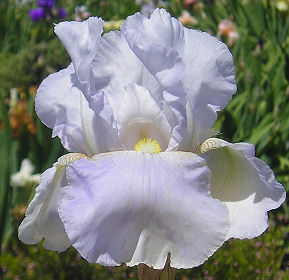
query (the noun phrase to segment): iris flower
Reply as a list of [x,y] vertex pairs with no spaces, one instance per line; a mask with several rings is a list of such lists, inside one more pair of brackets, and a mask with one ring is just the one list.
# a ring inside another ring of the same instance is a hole
[[25,187],[26,185],[30,185],[34,184],[36,185],[39,183],[40,179],[40,174],[33,174],[35,168],[34,167],[31,161],[27,158],[25,158],[21,163],[20,170],[16,173],[12,174],[10,180],[10,185],[14,187]]
[[69,153],[63,156],[49,169],[44,172],[34,197],[19,228],[19,239],[26,243],[35,244],[44,239],[44,248],[61,252],[72,246],[89,262],[110,266],[116,266],[125,263],[129,266],[145,264],[156,269],[163,269],[169,254],[171,268],[190,268],[202,264],[229,238],[253,238],[263,233],[268,226],[267,211],[279,207],[285,199],[285,189],[276,181],[273,173],[266,163],[255,157],[253,145],[246,143],[234,144],[212,137],[212,127],[219,111],[225,107],[236,91],[233,58],[226,45],[206,33],[185,28],[182,24],[163,9],[155,9],[150,19],[138,13],[127,18],[119,31],[113,31],[101,36],[103,20],[94,16],[83,22],[62,22],[55,26],[55,31],[70,55],[72,62],[67,68],[51,75],[41,83],[36,98],[36,111],[42,122],[53,130],[53,136],[58,136]]
[[62,8],[60,7],[58,8],[54,11],[53,7],[55,6],[55,0],[40,0],[37,2],[38,8],[34,9],[32,9],[29,11],[29,15],[32,21],[37,22],[42,19],[47,18],[59,18],[61,19],[66,17],[66,11]]

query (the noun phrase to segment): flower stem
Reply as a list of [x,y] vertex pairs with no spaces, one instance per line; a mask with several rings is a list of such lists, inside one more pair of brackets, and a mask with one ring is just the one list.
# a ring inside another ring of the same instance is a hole
[[170,257],[168,254],[168,259],[167,259],[165,267],[161,270],[155,269],[144,264],[139,264],[137,268],[138,270],[138,280],[174,280],[175,276],[175,271],[176,269],[171,267],[170,264]]

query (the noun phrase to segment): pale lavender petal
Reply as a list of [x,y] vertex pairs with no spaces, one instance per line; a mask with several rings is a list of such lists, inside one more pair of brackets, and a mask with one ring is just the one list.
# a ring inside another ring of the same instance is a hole
[[55,32],[62,42],[63,43],[71,58],[73,63],[80,82],[86,83],[87,82],[91,82],[91,62],[96,53],[103,29],[103,22],[101,18],[92,17],[82,22],[78,22],[74,21],[70,22],[61,22],[55,26]]
[[163,99],[161,89],[159,84],[143,65],[141,61],[136,56],[129,47],[122,33],[118,31],[113,31],[103,35],[101,39],[97,53],[92,62],[92,69],[95,81],[96,90],[105,92],[115,114],[117,114],[119,104],[122,100],[122,97],[124,93],[124,86],[135,83],[146,87],[150,92],[160,108],[161,108]]
[[[101,34],[103,30],[103,19],[95,17],[91,17],[83,22],[72,21],[74,22],[62,22],[55,26],[55,32],[62,42],[67,50],[72,60],[79,83],[79,87],[89,103],[89,107],[102,117],[106,121],[108,126],[111,126],[115,133],[117,133],[117,125],[113,117],[113,112],[110,107],[109,102],[103,92],[98,91],[96,81],[93,76],[92,66],[92,62],[98,51],[99,45],[101,38]],[[109,106],[106,106],[102,112],[104,102]]]
[[60,252],[65,251],[71,244],[64,230],[64,228],[57,211],[60,193],[62,188],[66,185],[65,167],[55,164],[54,166],[43,173],[41,179],[40,185],[36,189],[35,195],[28,207],[26,212],[25,217],[20,226],[18,236],[21,241],[28,244],[34,244],[38,243],[44,239],[43,246],[47,249]]
[[118,265],[124,262],[131,266],[144,263],[157,269],[163,269],[169,251],[171,258],[171,266],[178,268],[187,268],[200,265],[219,248],[224,241],[229,227],[228,215],[226,206],[219,201],[211,198],[208,193],[209,187],[209,171],[203,159],[191,153],[169,152],[154,154],[131,151],[124,151],[97,155],[91,161],[84,159],[69,165],[68,174],[69,185],[65,189],[61,199],[59,213],[71,242],[81,255],[90,262],[96,262],[107,266]]
[[275,180],[274,174],[267,164],[254,156],[253,144],[243,143],[232,144],[215,138],[210,138],[201,147],[204,153],[200,155],[205,158],[212,173],[211,181],[211,193],[212,197],[219,199],[227,205],[229,212],[231,224],[227,239],[232,237],[244,239],[245,238],[253,238],[263,233],[268,226],[268,220],[267,211],[277,208],[284,202],[286,194],[282,185]]
[[217,116],[217,112],[223,109],[228,103],[236,91],[234,65],[232,56],[226,45],[207,33],[184,28],[184,32],[185,44],[181,56],[185,64],[185,69],[183,77],[183,83],[188,93],[188,104],[187,108],[188,114],[188,127],[191,129],[185,137],[181,147],[184,150],[196,151],[199,146],[209,135],[211,128],[215,121]]
[[167,119],[152,97],[150,93],[146,88],[134,84],[126,87],[126,89],[122,99],[119,105],[117,120],[121,141],[127,150],[134,150],[135,145],[139,142],[142,137],[154,139],[159,143],[162,151],[166,151],[170,140],[171,128]]
[[88,103],[78,85],[78,81],[72,63],[69,67],[51,75],[43,81],[38,90],[35,102],[36,104],[36,111],[39,117],[44,124],[53,129],[53,136],[59,136],[64,147],[69,151],[82,153],[91,156],[100,152],[104,152],[123,148],[120,144],[117,130],[111,109],[103,94],[99,93],[95,108],[99,111],[97,112],[90,109]]
[[[181,98],[171,105],[179,120],[179,133],[176,133],[176,142],[184,138],[179,149],[196,152],[199,146],[209,135],[211,128],[215,121],[217,116],[216,112],[222,110],[227,104],[236,90],[234,75],[234,65],[231,53],[226,46],[215,38],[206,33],[184,28],[180,22],[173,18],[163,9],[156,9],[149,19],[137,13],[126,20],[121,29],[131,48],[151,73],[169,93],[165,99],[171,100],[177,96]],[[184,105],[186,110],[188,123],[186,123],[184,113]],[[186,97],[185,101],[180,97]]]
[[164,99],[170,110],[176,116],[178,123],[172,133],[172,137],[169,145],[168,150],[173,150],[177,149],[185,134],[187,127],[187,122],[185,106],[186,104],[186,93],[181,81],[184,70],[184,63],[178,51],[183,48],[184,42],[184,34],[183,27],[180,22],[173,18],[163,9],[156,9],[149,19],[138,13],[132,16],[128,17],[126,21],[122,24],[121,30],[125,37],[129,45],[132,50],[142,62],[148,70],[162,86]]

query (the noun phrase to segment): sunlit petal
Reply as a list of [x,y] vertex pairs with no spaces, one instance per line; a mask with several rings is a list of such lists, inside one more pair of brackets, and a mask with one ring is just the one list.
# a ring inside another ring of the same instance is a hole
[[61,252],[67,249],[71,245],[58,214],[57,210],[60,192],[62,187],[66,185],[65,167],[55,164],[54,166],[43,173],[41,179],[40,185],[37,187],[35,195],[28,208],[27,209],[25,217],[19,228],[19,239],[23,242],[29,244],[35,244],[39,242],[44,238],[43,246],[47,249]]
[[[172,17],[163,9],[156,9],[149,19],[137,13],[126,20],[121,29],[131,48],[147,68],[156,78],[165,89],[172,95],[183,96],[187,96],[187,105],[186,107],[188,123],[188,131],[186,127],[179,134],[179,139],[184,138],[181,147],[182,150],[195,151],[209,134],[211,127],[216,119],[216,112],[224,108],[227,104],[236,90],[234,75],[234,66],[232,56],[226,45],[222,43],[212,36],[206,33],[188,29],[182,26],[182,24]],[[181,112],[179,108],[174,112]]]
[[159,106],[161,106],[162,98],[162,92],[159,84],[147,70],[129,47],[121,32],[117,31],[113,31],[105,34],[102,36],[97,53],[92,62],[92,68],[96,86],[96,90],[105,92],[114,111],[118,112],[118,106],[121,101],[124,90],[123,86],[126,85],[135,83],[143,86],[148,89]]
[[196,150],[199,146],[209,135],[210,130],[216,119],[218,111],[222,110],[228,103],[236,91],[234,65],[232,56],[226,45],[207,33],[184,28],[185,45],[181,56],[185,64],[185,68],[183,78],[183,83],[188,93],[188,104],[187,109],[189,122],[188,127],[191,129],[185,137],[182,149],[187,150]]
[[182,24],[172,17],[163,9],[156,9],[149,19],[139,13],[128,17],[126,21],[122,24],[121,30],[125,37],[131,49],[144,64],[149,71],[159,80],[163,87],[168,88],[174,87],[179,81],[179,79],[184,69],[184,64],[179,56],[178,49],[183,47],[184,41],[184,33]]
[[156,9],[149,19],[138,13],[132,16],[128,17],[122,26],[121,30],[125,37],[130,47],[152,75],[155,77],[162,87],[164,100],[168,110],[168,115],[166,111],[167,119],[177,118],[177,123],[173,131],[168,150],[176,150],[185,135],[187,127],[187,119],[185,110],[186,100],[186,93],[181,82],[184,69],[184,64],[178,51],[183,48],[184,40],[183,25],[172,17],[163,9]]
[[284,202],[286,193],[282,185],[276,181],[273,172],[266,163],[254,156],[254,150],[253,145],[245,143],[232,144],[222,140],[211,138],[206,141],[201,147],[203,154],[201,154],[206,160],[209,168],[212,172],[211,183],[211,193],[212,197],[219,199],[227,205],[229,212],[231,224],[227,239],[232,237],[239,238],[252,238],[258,236],[264,232],[268,226],[268,222],[267,211],[277,208]]
[[[78,86],[78,83],[72,63],[69,67],[56,73],[52,74],[42,82],[38,90],[35,102],[36,106],[36,111],[39,117],[44,124],[53,129],[53,136],[58,136],[61,140],[63,146],[70,151],[82,153],[91,156],[99,152],[115,150],[121,147],[118,136],[117,130],[114,125],[114,120],[111,114],[111,110],[103,95],[99,93],[95,108],[100,112],[97,112],[90,109],[87,101]],[[106,113],[106,120],[102,117]]]
[[94,157],[93,161],[82,159],[68,166],[68,185],[65,189],[61,199],[59,213],[71,242],[81,255],[90,262],[95,262],[105,265],[118,265],[124,262],[131,266],[141,263],[160,269],[164,267],[169,251],[171,255],[171,267],[186,268],[200,265],[219,248],[224,241],[229,228],[229,223],[227,209],[225,205],[209,196],[209,171],[203,159],[191,153],[169,152],[154,154],[131,151],[100,154]]
[[74,21],[70,22],[61,22],[55,26],[55,32],[62,42],[63,43],[71,58],[79,80],[81,82],[86,82],[91,79],[91,62],[96,53],[103,29],[103,19],[95,17],[91,17],[83,22],[78,22]]
[[118,126],[120,133],[122,143],[125,145],[126,149],[133,150],[136,143],[142,138],[151,138],[158,141],[161,147],[162,151],[165,151],[168,146],[169,140],[170,140],[171,128],[164,114],[158,106],[151,96],[149,91],[143,87],[142,87],[135,84],[126,86],[126,91],[120,104],[117,118]]

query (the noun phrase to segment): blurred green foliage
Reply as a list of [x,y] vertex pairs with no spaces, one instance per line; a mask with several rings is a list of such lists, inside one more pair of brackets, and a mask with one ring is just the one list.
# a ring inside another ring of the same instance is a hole
[[[1,164],[0,187],[0,242],[2,246],[0,264],[0,278],[13,279],[136,279],[136,270],[124,267],[109,269],[89,264],[78,256],[75,250],[71,249],[59,255],[43,249],[41,245],[31,246],[21,244],[17,239],[17,228],[24,214],[25,208],[34,191],[34,187],[12,188],[9,183],[11,174],[18,171],[22,160],[27,157],[31,159],[36,168],[35,172],[42,172],[53,164],[59,156],[65,153],[58,139],[51,139],[51,131],[42,125],[34,111],[34,103],[35,89],[47,75],[65,67],[71,62],[62,45],[53,32],[53,21],[45,20],[35,23],[28,18],[29,9],[36,7],[36,1],[0,0],[0,160]],[[220,113],[215,127],[220,131],[219,137],[232,142],[243,141],[253,143],[256,147],[256,154],[270,165],[280,182],[289,190],[289,50],[289,10],[278,8],[278,2],[288,2],[273,0],[206,0],[184,5],[190,1],[169,0],[167,8],[173,16],[179,17],[185,8],[194,18],[185,23],[190,27],[209,32],[228,44],[235,62],[238,91],[224,111]],[[204,265],[192,270],[182,270],[177,273],[176,279],[289,279],[289,265],[288,222],[289,208],[288,203],[284,203],[282,208],[272,214],[270,230],[257,239],[243,241],[237,240],[229,241],[212,257]],[[76,6],[85,5],[92,15],[100,16],[106,21],[116,21],[108,29],[117,28],[119,21],[141,9],[133,0],[118,1],[114,0],[62,0],[58,3],[68,11],[67,20],[74,20]],[[220,32],[219,25],[224,19],[232,21],[232,27],[238,36],[232,42],[228,34]],[[11,88],[17,88],[17,104],[11,105]]]

